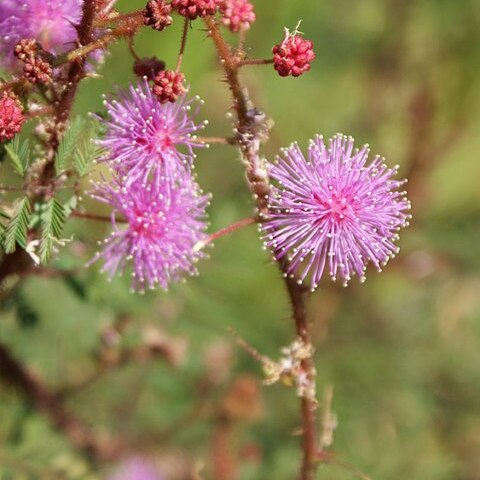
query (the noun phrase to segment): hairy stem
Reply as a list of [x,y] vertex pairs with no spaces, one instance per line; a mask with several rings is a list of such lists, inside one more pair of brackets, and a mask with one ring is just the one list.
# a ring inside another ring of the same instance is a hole
[[143,18],[143,8],[142,10],[138,10],[126,13],[120,14],[122,13],[112,13],[105,18],[100,18],[94,22],[94,27],[104,27],[112,24],[113,23],[118,23],[130,20],[139,20]]
[[183,59],[183,58],[185,51],[188,32],[190,24],[190,20],[187,18],[185,18],[182,35],[181,44],[177,62],[176,69],[177,74],[180,70]]
[[267,65],[275,63],[273,59],[245,59],[240,61],[240,66],[251,65]]
[[[303,460],[300,475],[300,480],[310,480],[314,478],[315,467],[317,462],[317,424],[316,403],[315,399],[306,396],[301,399],[302,422]],[[306,289],[297,283],[295,279],[287,276],[285,280],[292,307],[292,311],[296,329],[297,336],[307,345],[311,345],[311,339],[307,317],[305,303]],[[315,380],[315,370],[313,358],[306,358],[302,363],[302,368],[306,372],[309,382],[314,384]]]
[[261,138],[268,129],[265,116],[251,105],[247,91],[240,81],[239,76],[239,59],[233,55],[229,46],[224,39],[213,17],[206,17],[205,21],[207,25],[208,32],[215,45],[225,72],[226,80],[230,88],[234,102],[233,106],[237,116],[237,131],[239,147],[246,165],[246,172],[248,181],[256,202],[259,217],[262,218],[268,211],[267,197],[269,192],[268,177],[266,173],[264,163],[259,153]]
[[[260,222],[268,212],[268,204],[267,200],[269,191],[268,176],[259,151],[262,136],[268,128],[265,124],[265,115],[251,105],[247,90],[242,84],[239,77],[239,69],[243,62],[232,53],[231,49],[222,36],[215,21],[211,16],[205,19],[209,34],[215,45],[225,72],[226,80],[232,93],[237,120],[238,144],[247,169],[247,178],[255,199]],[[317,432],[316,403],[314,398],[304,397],[301,400],[303,458],[299,476],[299,480],[312,480],[315,472],[317,448]],[[311,344],[309,329],[306,315],[305,300],[306,291],[291,277],[284,275],[287,289],[291,303],[296,332],[297,336],[306,344]],[[302,367],[313,386],[315,379],[315,371],[312,357],[302,361]],[[281,264],[282,273],[286,272],[287,265]]]
[[232,145],[236,145],[237,143],[237,139],[233,137],[196,137],[194,140],[203,144],[215,144]]
[[[84,212],[73,211],[71,214],[72,217],[81,218],[86,220],[90,220],[99,221],[110,223],[112,222],[111,216],[101,215]],[[121,218],[120,219],[116,219],[114,220],[118,223],[125,223],[128,221],[126,220]]]

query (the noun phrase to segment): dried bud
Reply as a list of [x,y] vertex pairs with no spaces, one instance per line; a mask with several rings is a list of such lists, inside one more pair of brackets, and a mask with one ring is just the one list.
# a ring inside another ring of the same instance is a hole
[[137,59],[134,63],[133,70],[136,75],[141,78],[146,77],[150,80],[154,80],[155,76],[157,76],[161,71],[165,70],[165,62],[162,61],[155,57],[149,58],[143,58]]
[[172,0],[172,7],[181,15],[194,21],[197,17],[204,17],[215,14],[222,0]]
[[184,86],[183,87],[184,77],[182,73],[169,70],[164,70],[157,75],[154,80],[153,92],[161,103],[171,102],[175,102],[178,97],[183,95],[187,92]]
[[251,4],[249,0],[223,0],[220,6],[220,11],[222,15],[222,21],[225,26],[235,33],[241,30],[248,30],[256,18],[253,5]]
[[297,32],[291,33],[286,29],[285,39],[279,44],[274,46],[272,50],[274,55],[274,69],[283,77],[290,75],[297,77],[310,69],[310,62],[314,60],[315,56],[313,49],[313,42],[306,40]]
[[0,142],[11,140],[22,128],[24,122],[23,109],[17,97],[11,90],[7,90],[0,96]]
[[30,57],[25,60],[25,64],[23,68],[24,77],[30,82],[33,83],[44,84],[49,83],[51,79],[52,69],[51,65],[47,62],[38,57]]
[[34,57],[37,51],[38,47],[37,42],[33,39],[21,39],[17,44],[14,49],[14,54],[20,61],[25,61],[29,58]]
[[172,6],[164,1],[166,0],[149,0],[143,12],[144,22],[145,25],[150,25],[154,29],[160,31],[171,25],[173,21],[171,16]]

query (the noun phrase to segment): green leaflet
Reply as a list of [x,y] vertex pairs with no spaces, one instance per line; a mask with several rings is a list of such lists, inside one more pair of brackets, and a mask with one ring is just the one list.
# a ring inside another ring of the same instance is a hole
[[16,205],[15,212],[5,227],[2,240],[4,249],[7,254],[15,251],[17,242],[22,248],[26,248],[27,240],[27,234],[31,212],[31,209],[29,200],[26,196]]
[[18,136],[16,136],[11,143],[5,145],[5,149],[11,161],[13,166],[16,173],[23,177],[27,170],[29,162],[29,141],[25,140],[20,146],[20,141]]
[[83,132],[85,129],[85,120],[81,117],[77,116],[72,122],[60,141],[55,161],[55,170],[57,175],[67,169],[70,160]]
[[96,122],[92,122],[88,131],[88,135],[78,148],[76,149],[73,161],[73,165],[77,174],[81,177],[87,173],[90,165],[102,155],[105,151],[103,147],[97,145],[93,139],[98,137],[99,126]]
[[62,204],[54,198],[51,198],[45,205],[41,215],[41,237],[39,250],[38,252],[41,263],[47,263],[50,258],[54,241],[60,238],[66,219],[65,210]]

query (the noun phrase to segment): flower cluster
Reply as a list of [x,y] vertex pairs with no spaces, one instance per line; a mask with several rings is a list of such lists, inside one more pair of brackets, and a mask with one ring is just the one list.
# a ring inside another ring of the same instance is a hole
[[220,6],[220,11],[222,15],[222,23],[234,33],[238,32],[242,30],[244,31],[249,29],[251,24],[256,20],[256,17],[252,3],[248,0],[223,0]]
[[172,24],[173,20],[171,16],[172,9],[171,5],[166,3],[165,0],[149,0],[143,12],[144,20],[144,24],[151,26],[154,30],[163,31],[164,29]]
[[194,21],[197,17],[204,17],[210,15],[214,15],[218,8],[221,0],[172,0],[171,6],[181,15]]
[[0,142],[11,140],[22,128],[24,121],[23,110],[20,102],[13,92],[9,91],[5,91],[0,96]]
[[133,264],[132,286],[136,291],[159,286],[165,290],[171,281],[179,280],[184,274],[196,274],[195,262],[204,255],[193,247],[205,238],[205,210],[208,204],[209,195],[203,195],[192,174],[194,154],[193,148],[200,145],[196,142],[194,133],[204,126],[195,124],[188,112],[199,104],[198,99],[188,100],[183,97],[174,104],[161,104],[152,93],[147,80],[143,79],[113,99],[105,100],[108,114],[105,137],[98,143],[108,151],[102,160],[109,165],[113,173],[113,181],[97,183],[91,196],[112,207],[113,234],[104,241],[104,249],[97,254],[94,260],[103,259],[104,267],[110,278],[118,271],[123,271],[129,262]]
[[313,42],[305,39],[296,31],[292,33],[286,28],[285,37],[281,43],[274,46],[272,50],[273,54],[274,67],[278,74],[283,77],[291,75],[297,77],[310,70],[311,66],[311,62],[315,59],[315,54],[313,48]]
[[152,90],[160,103],[164,103],[169,102],[173,103],[177,101],[178,97],[185,95],[186,91],[184,84],[185,77],[183,73],[170,70],[161,70],[154,78],[154,85]]
[[405,181],[393,180],[398,168],[387,168],[382,157],[378,156],[368,164],[368,146],[354,150],[354,139],[339,134],[329,140],[328,148],[320,136],[311,142],[307,160],[296,143],[285,150],[283,158],[270,168],[270,175],[275,182],[269,200],[270,215],[262,227],[264,241],[273,252],[276,259],[285,264],[285,272],[295,277],[300,284],[307,280],[312,290],[317,287],[325,268],[329,269],[330,276],[335,280],[340,277],[346,285],[353,275],[358,275],[363,282],[367,263],[372,262],[380,272],[382,266],[399,251],[395,244],[400,229],[408,225],[410,205],[403,191],[399,190]]

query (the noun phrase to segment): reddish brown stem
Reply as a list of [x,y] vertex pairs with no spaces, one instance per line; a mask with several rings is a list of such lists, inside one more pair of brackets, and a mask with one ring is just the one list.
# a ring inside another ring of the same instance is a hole
[[275,60],[271,59],[244,59],[239,62],[239,66],[252,65],[266,65],[273,64]]
[[214,478],[217,480],[230,480],[236,477],[236,462],[232,452],[233,438],[233,425],[230,418],[224,416],[220,416],[216,421],[215,428],[213,436],[211,449],[212,453],[212,468],[214,472]]
[[[68,68],[66,86],[55,107],[55,123],[49,143],[49,148],[47,162],[45,163],[41,177],[41,183],[47,186],[55,175],[55,171],[54,162],[59,143],[65,129],[65,125],[69,118],[78,87],[79,83],[85,76],[85,71],[86,57],[81,57],[71,63]],[[82,10],[82,18],[80,24],[77,28],[79,45],[85,45],[90,44],[93,40],[93,23],[95,18],[96,4],[96,0],[84,0]]]
[[251,106],[246,90],[240,81],[238,73],[238,59],[233,55],[229,46],[224,39],[213,17],[206,17],[205,21],[207,25],[209,34],[215,45],[223,66],[227,82],[230,88],[238,121],[237,127],[239,147],[247,167],[247,177],[250,187],[255,198],[260,220],[268,210],[267,199],[269,188],[262,159],[259,154],[260,138],[266,128],[263,114]]
[[[309,398],[301,398],[302,422],[303,460],[300,475],[300,480],[310,480],[314,478],[318,450],[317,443],[317,429],[316,404],[314,400]],[[286,284],[292,307],[292,311],[296,329],[297,336],[302,339],[303,343],[307,345],[311,345],[311,340],[307,318],[305,303],[306,289],[298,284],[294,278],[286,276]],[[312,357],[302,361],[302,368],[306,373],[310,382],[315,382],[315,369]],[[282,265],[282,270],[285,270],[286,265]]]
[[182,35],[181,44],[179,53],[176,68],[176,69],[177,74],[180,70],[185,50],[188,33],[189,26],[191,21],[187,18],[185,18],[184,23]]
[[102,18],[95,21],[94,24],[95,27],[103,27],[109,25],[113,23],[118,23],[129,20],[134,20],[139,19],[143,17],[143,10],[137,10],[130,12],[121,14],[117,13],[115,14],[111,14],[105,18]]
[[217,144],[232,145],[236,145],[237,143],[237,139],[233,137],[197,137],[194,141],[199,142],[205,144]]
[[[110,216],[94,214],[91,213],[74,211],[71,214],[72,217],[81,218],[86,220],[90,220],[106,222],[110,223],[111,222],[111,218]],[[128,222],[124,219],[116,219],[117,224],[118,223],[125,223]]]
[[[265,133],[264,115],[251,106],[246,88],[241,84],[238,73],[240,63],[238,57],[234,55],[222,36],[215,21],[212,17],[207,17],[205,21],[207,25],[209,34],[214,42],[225,72],[226,80],[229,85],[234,101],[234,109],[237,115],[238,144],[247,168],[247,177],[251,189],[254,194],[259,215],[260,222],[268,212],[268,199],[269,188],[268,177],[259,152],[261,135]],[[301,398],[302,431],[303,435],[303,458],[299,476],[299,480],[313,480],[316,463],[317,445],[316,406],[314,398]],[[306,291],[287,275],[286,280],[287,290],[291,301],[297,336],[306,344],[311,344],[310,335],[307,321],[305,303]],[[302,361],[302,366],[310,381],[314,382],[315,372],[313,359],[309,358]],[[282,272],[286,272],[286,265],[280,265]]]
[[200,242],[202,247],[209,243],[210,243],[222,237],[234,232],[238,230],[254,223],[258,220],[253,217],[247,217],[236,222],[212,234],[205,240]]
[[29,120],[38,117],[51,114],[55,111],[53,107],[49,105],[39,109],[38,110],[30,111],[24,114],[24,119]]

